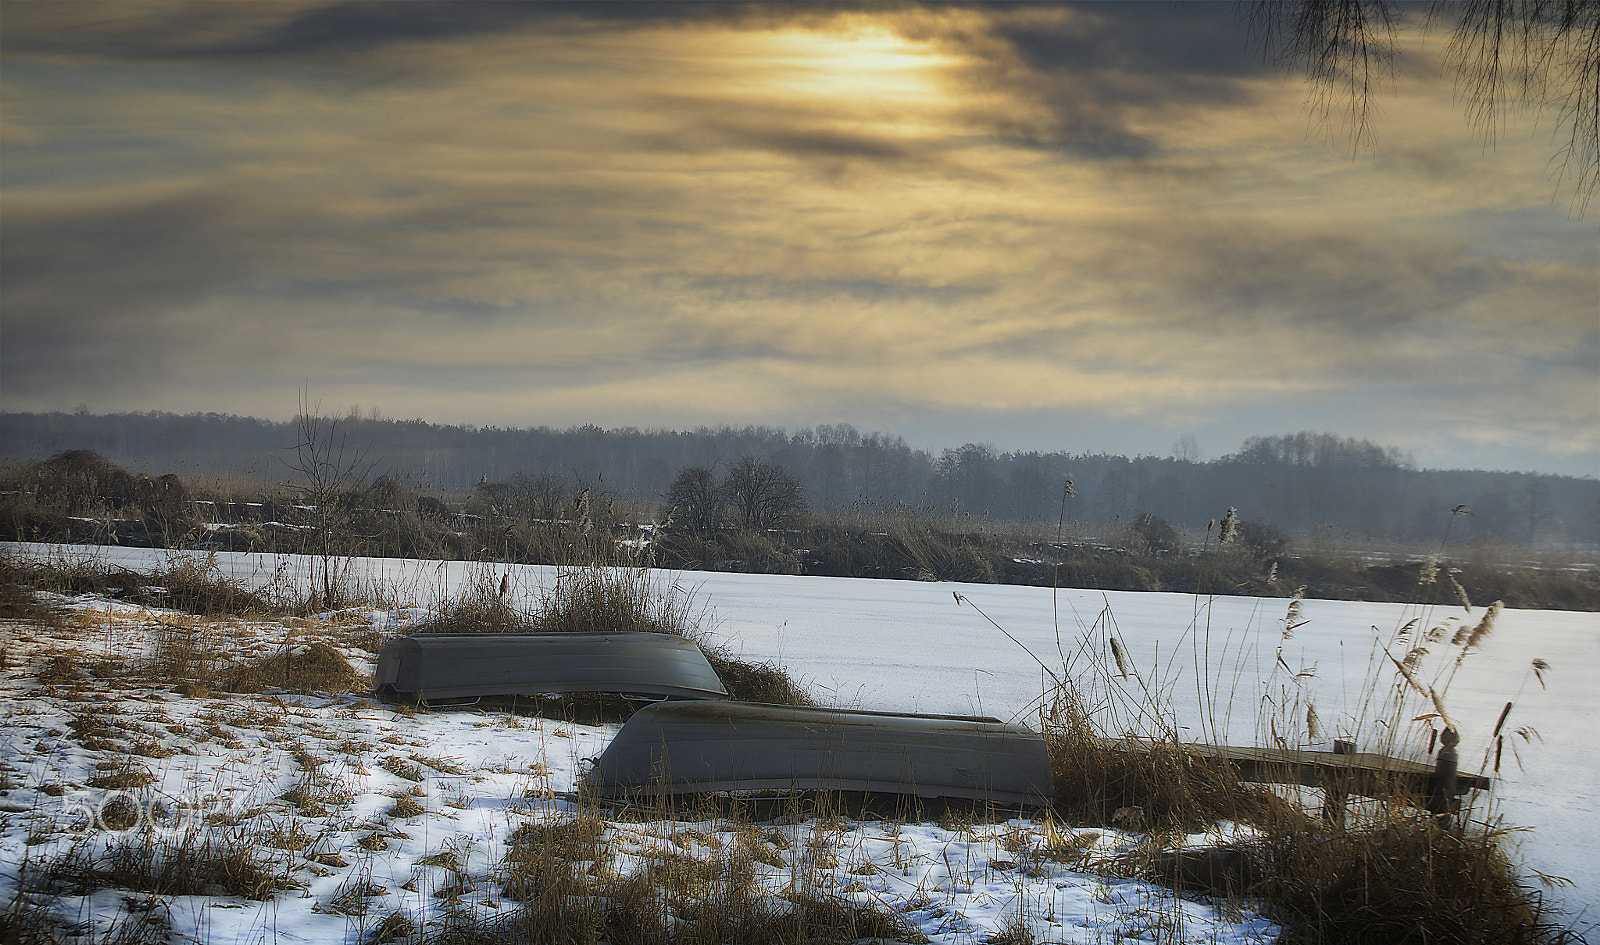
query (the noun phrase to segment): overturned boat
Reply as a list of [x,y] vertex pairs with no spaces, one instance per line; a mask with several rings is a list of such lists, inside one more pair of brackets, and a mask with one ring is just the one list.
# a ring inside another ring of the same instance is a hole
[[689,640],[670,634],[632,631],[608,633],[517,633],[417,634],[388,642],[380,652],[375,679],[378,697],[392,701],[445,703],[525,697],[532,699],[566,693],[609,693],[650,698],[727,699],[727,690],[699,647]]
[[695,794],[816,791],[900,795],[929,799],[953,799],[1009,806],[1046,806],[1054,792],[1044,738],[1024,727],[990,718],[811,708],[732,702],[681,702],[651,705],[632,715],[585,776],[582,788],[607,799],[643,799]]

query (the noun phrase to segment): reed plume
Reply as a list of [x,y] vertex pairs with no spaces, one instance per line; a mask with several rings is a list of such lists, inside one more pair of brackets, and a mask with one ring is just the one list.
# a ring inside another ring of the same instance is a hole
[[1126,677],[1131,674],[1129,666],[1121,647],[1116,639],[1113,637],[1109,640],[1112,653],[1119,672],[1119,676]]
[[1438,555],[1429,555],[1424,561],[1419,576],[1418,585],[1430,585],[1436,582],[1439,569],[1439,562]]
[[1221,523],[1218,538],[1219,543],[1227,543],[1234,537],[1238,520],[1236,508],[1229,506]]

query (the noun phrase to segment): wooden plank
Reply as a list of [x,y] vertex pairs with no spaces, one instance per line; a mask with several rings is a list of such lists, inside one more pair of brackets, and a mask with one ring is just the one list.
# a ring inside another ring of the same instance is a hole
[[[1347,793],[1376,797],[1402,792],[1426,799],[1434,769],[1430,764],[1366,752],[1344,754],[1322,751],[1200,744],[1194,743],[1177,746],[1194,756],[1216,764],[1228,764],[1241,780],[1262,783],[1296,784],[1324,788],[1333,780]],[[1492,785],[1492,778],[1470,774],[1457,774],[1456,794],[1464,794],[1473,789],[1486,790]],[[1101,742],[1107,748],[1125,751],[1146,751],[1152,743],[1126,739],[1106,739]]]

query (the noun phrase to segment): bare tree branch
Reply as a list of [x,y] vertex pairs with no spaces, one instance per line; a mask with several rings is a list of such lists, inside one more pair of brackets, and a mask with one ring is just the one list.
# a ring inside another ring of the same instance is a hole
[[1247,9],[1247,20],[1253,37],[1267,54],[1288,68],[1304,70],[1310,82],[1309,105],[1314,116],[1328,124],[1336,113],[1343,113],[1342,123],[1355,150],[1371,142],[1371,119],[1374,97],[1384,79],[1392,73],[1395,45],[1396,6],[1386,0],[1302,0],[1298,2],[1258,0]]
[[296,487],[302,495],[312,526],[310,552],[313,558],[312,595],[314,600],[320,584],[323,606],[335,607],[344,595],[337,561],[354,506],[352,494],[363,490],[375,464],[366,461],[367,448],[352,448],[338,421],[321,416],[320,403],[311,403],[307,388],[298,391],[298,402],[296,459],[289,467],[300,476]]
[[[1571,187],[1573,215],[1583,216],[1600,182],[1600,0],[1471,0],[1462,4],[1437,0],[1427,10],[1429,22],[1454,21],[1446,57],[1470,123],[1493,147],[1511,114],[1525,108],[1553,121],[1559,143],[1551,160],[1558,190]],[[1311,113],[1327,123],[1339,112],[1354,149],[1370,143],[1373,98],[1384,75],[1393,69],[1395,32],[1403,7],[1393,0],[1255,0],[1243,10],[1252,36],[1267,55],[1308,77]]]

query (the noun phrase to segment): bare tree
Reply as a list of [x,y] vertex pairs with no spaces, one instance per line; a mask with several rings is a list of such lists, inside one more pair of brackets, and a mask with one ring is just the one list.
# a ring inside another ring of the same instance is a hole
[[1554,518],[1552,510],[1552,490],[1544,479],[1534,476],[1517,489],[1513,497],[1513,506],[1520,519],[1528,548],[1535,547],[1539,536]]
[[746,456],[733,466],[723,481],[721,488],[737,524],[742,528],[758,531],[792,526],[807,510],[803,489],[799,481],[775,464]]
[[[1508,112],[1524,106],[1554,117],[1557,127],[1558,183],[1571,183],[1575,213],[1583,215],[1600,182],[1600,0],[1472,0],[1462,3],[1435,2],[1426,7],[1429,22],[1452,21],[1447,59],[1471,122],[1492,145],[1501,132]],[[1397,26],[1406,8],[1396,0],[1252,0],[1247,12],[1250,27],[1267,52],[1286,64],[1304,70],[1311,83],[1314,109],[1326,119],[1343,112],[1345,126],[1357,147],[1368,138],[1372,98],[1394,61]]]
[[666,496],[666,500],[674,526],[690,534],[704,537],[720,525],[723,513],[722,495],[712,470],[706,466],[684,467],[677,475]]
[[301,495],[311,526],[308,549],[313,561],[312,596],[314,605],[320,587],[322,606],[333,608],[343,599],[343,581],[339,558],[354,512],[353,495],[364,490],[374,464],[366,461],[366,448],[352,448],[338,421],[321,415],[320,404],[310,402],[307,389],[298,391],[297,441],[295,459],[289,466],[300,478],[295,487]]
[[983,444],[968,443],[958,448],[944,450],[935,467],[936,474],[947,496],[965,512],[993,511],[999,492],[998,458],[993,449]]

